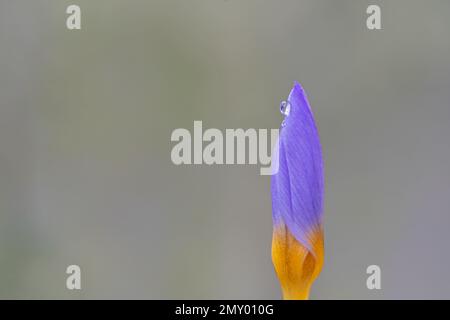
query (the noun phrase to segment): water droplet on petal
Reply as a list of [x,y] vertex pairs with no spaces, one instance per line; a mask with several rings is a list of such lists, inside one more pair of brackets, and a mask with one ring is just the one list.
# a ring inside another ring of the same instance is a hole
[[280,104],[280,111],[283,115],[288,116],[289,116],[291,106],[289,102],[287,101],[282,101]]
[[286,119],[289,115],[291,107],[289,101],[282,101],[280,104],[280,111],[285,117],[281,124],[281,127],[284,127],[285,125]]

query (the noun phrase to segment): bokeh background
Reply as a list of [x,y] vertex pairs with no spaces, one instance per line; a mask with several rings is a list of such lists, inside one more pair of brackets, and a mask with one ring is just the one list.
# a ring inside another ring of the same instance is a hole
[[[204,128],[278,128],[282,118],[277,106],[288,94],[294,80],[300,81],[307,91],[321,135],[326,171],[326,263],[312,293],[312,299],[361,299],[450,298],[450,194],[450,1],[260,0],[129,0],[64,1],[56,0],[0,0],[0,298],[57,298],[70,299],[107,298],[279,299],[280,292],[270,259],[271,233],[271,205],[268,176],[259,176],[259,166],[174,166],[170,159],[172,131],[176,128],[193,129],[193,120],[202,120]],[[368,31],[365,26],[367,5],[380,4],[382,11],[382,31]],[[70,291],[65,288],[67,265],[78,264],[82,270],[82,291]],[[66,9],[71,3],[82,6],[82,31],[66,30]],[[382,291],[366,289],[366,268],[373,263],[382,268]]]

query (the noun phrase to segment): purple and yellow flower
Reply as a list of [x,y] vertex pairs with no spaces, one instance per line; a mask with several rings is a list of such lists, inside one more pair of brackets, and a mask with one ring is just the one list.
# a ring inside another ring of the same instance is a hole
[[308,299],[311,286],[321,271],[324,258],[324,242],[322,218],[323,206],[324,181],[323,166],[319,137],[313,114],[305,93],[300,84],[295,83],[287,100],[281,104],[281,112],[286,115],[281,128],[278,143],[278,168],[271,178],[273,222],[272,257],[275,270],[280,282],[284,299]]

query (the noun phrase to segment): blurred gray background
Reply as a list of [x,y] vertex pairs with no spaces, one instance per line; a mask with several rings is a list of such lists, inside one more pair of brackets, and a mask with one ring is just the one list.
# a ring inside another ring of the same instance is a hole
[[[358,299],[450,298],[450,229],[450,36],[450,1],[260,0],[56,1],[0,1],[0,298],[195,298],[279,299],[280,292],[270,259],[272,222],[269,177],[259,175],[259,166],[174,166],[170,159],[172,129],[186,128],[192,131],[194,120],[202,120],[204,128],[277,128],[282,119],[277,106],[288,94],[294,80],[301,82],[309,95],[321,136],[326,170],[326,194],[325,211],[326,263],[312,293],[312,299]],[[66,7],[72,3],[82,6],[82,31],[66,30]],[[78,264],[82,270],[82,291],[69,291],[65,287],[67,265]],[[382,31],[366,30],[366,7],[378,3],[382,9]],[[373,263],[382,268],[382,291],[366,289],[366,268]]]

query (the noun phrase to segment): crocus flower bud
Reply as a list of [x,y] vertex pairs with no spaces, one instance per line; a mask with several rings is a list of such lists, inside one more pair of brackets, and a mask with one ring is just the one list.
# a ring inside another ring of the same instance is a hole
[[324,179],[321,149],[318,133],[310,106],[305,93],[300,84],[295,83],[287,100],[280,105],[281,112],[285,115],[275,153],[277,157],[277,169],[271,177],[271,182],[273,225],[272,258],[276,273],[280,282],[284,299],[308,299],[311,286],[321,271],[324,258],[324,245],[322,217],[323,207]]

